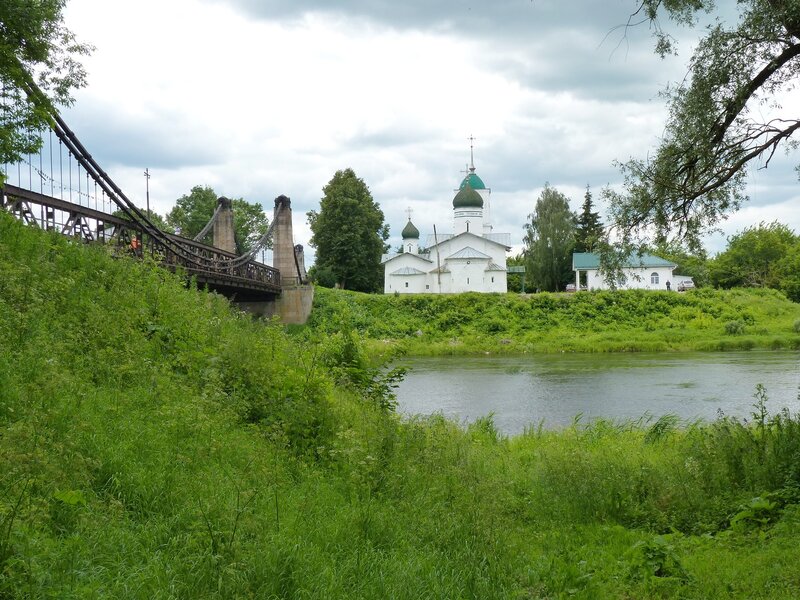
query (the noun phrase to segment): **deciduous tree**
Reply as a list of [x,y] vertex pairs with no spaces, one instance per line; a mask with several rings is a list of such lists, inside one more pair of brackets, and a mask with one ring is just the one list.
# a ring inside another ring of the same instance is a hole
[[795,274],[791,272],[800,242],[800,238],[784,224],[774,222],[767,224],[761,223],[757,226],[749,228],[729,238],[727,249],[712,260],[709,266],[710,279],[715,286],[724,288],[741,287],[768,287],[778,289],[784,289],[784,280],[792,279]]
[[[66,0],[3,0],[0,4],[0,103],[2,107],[2,118],[0,122],[0,162],[16,162],[22,155],[37,152],[41,145],[38,133],[50,123],[49,109],[53,106],[72,104],[71,92],[85,84],[85,72],[77,57],[90,53],[91,47],[77,42],[74,36],[63,24],[63,10]],[[45,95],[36,103],[29,102],[25,89],[28,81],[34,81]]]
[[[795,86],[800,70],[800,3],[796,0],[738,0],[739,20],[730,26],[720,21],[708,28],[694,51],[686,81],[665,91],[670,111],[661,144],[650,159],[630,160],[621,166],[625,179],[625,190],[621,194],[608,191],[615,222],[629,239],[656,229],[661,236],[673,231],[698,247],[700,237],[744,201],[745,166],[754,159],[766,166],[779,147],[795,145],[792,137],[800,127],[800,118],[789,109],[784,110],[778,105],[781,95]],[[656,38],[656,51],[662,56],[675,50],[674,40],[658,26],[660,17],[665,16],[679,24],[695,27],[702,12],[713,12],[716,8],[715,0],[639,0],[637,15],[652,23]]]
[[383,271],[381,267],[381,255],[389,248],[385,241],[389,235],[389,228],[384,222],[384,215],[378,203],[374,201],[366,184],[351,168],[338,171],[324,188],[319,210],[306,213],[313,234],[310,243],[317,250],[315,263],[317,272],[333,274],[338,287],[365,292],[376,292],[383,288]]
[[532,286],[544,291],[556,291],[563,290],[566,283],[572,280],[572,254],[575,242],[576,218],[569,208],[569,201],[565,195],[546,184],[537,201],[534,212],[528,216],[529,220],[525,225],[524,252],[528,277]]
[[[191,238],[200,233],[213,215],[217,206],[218,196],[211,187],[198,185],[193,187],[190,193],[179,198],[173,208],[166,217],[167,224],[179,231],[182,236]],[[248,202],[240,198],[232,200],[235,242],[239,253],[247,252],[269,229],[269,220],[260,204]],[[211,233],[209,233],[206,242],[211,242]]]

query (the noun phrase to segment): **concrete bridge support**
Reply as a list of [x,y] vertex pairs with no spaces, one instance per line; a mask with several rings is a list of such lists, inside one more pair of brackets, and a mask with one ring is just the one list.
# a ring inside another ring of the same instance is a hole
[[303,283],[299,278],[296,264],[293,238],[291,200],[287,196],[281,195],[275,199],[274,225],[273,232],[273,266],[281,271],[281,283],[283,288]]
[[306,275],[301,245],[295,246],[293,239],[291,202],[288,197],[281,195],[275,199],[275,207],[273,237],[273,266],[281,271],[281,295],[275,302],[275,314],[279,315],[283,323],[292,324],[301,324],[306,322],[311,311],[313,300],[313,287],[307,283]]
[[221,196],[218,200],[219,211],[215,222],[213,226],[213,245],[217,248],[234,253],[236,252],[236,245],[234,231],[232,203],[230,199]]

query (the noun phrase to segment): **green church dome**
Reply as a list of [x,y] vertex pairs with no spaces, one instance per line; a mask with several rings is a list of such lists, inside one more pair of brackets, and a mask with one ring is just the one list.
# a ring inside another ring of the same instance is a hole
[[404,228],[401,233],[402,239],[419,239],[420,235],[419,231],[413,224],[410,219]]
[[472,170],[462,181],[460,187],[462,190],[468,185],[474,190],[482,190],[487,188],[484,183],[478,175]]
[[453,200],[453,208],[483,208],[483,199],[479,193],[468,183],[458,191]]

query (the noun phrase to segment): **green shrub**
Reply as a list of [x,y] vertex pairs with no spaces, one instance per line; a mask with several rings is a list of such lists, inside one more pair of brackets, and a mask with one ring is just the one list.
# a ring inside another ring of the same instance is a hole
[[745,329],[745,323],[740,320],[736,320],[732,321],[725,322],[724,328],[727,335],[740,335],[744,333]]

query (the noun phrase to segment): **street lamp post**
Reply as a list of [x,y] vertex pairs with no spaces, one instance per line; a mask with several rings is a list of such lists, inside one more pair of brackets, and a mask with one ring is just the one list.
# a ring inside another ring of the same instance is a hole
[[146,179],[146,202],[147,218],[150,219],[150,211],[149,188],[149,180],[151,176],[149,173],[149,168],[145,168],[144,175]]

